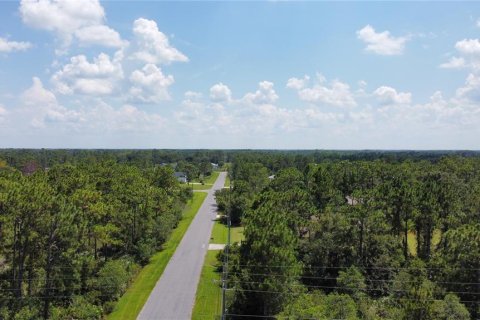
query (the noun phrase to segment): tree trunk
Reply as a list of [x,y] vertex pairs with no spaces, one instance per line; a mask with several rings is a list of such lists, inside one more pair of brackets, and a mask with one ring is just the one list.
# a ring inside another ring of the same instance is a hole
[[408,239],[408,216],[407,214],[405,218],[404,233],[404,240],[405,238],[404,245],[404,252],[405,260],[408,261],[409,257]]

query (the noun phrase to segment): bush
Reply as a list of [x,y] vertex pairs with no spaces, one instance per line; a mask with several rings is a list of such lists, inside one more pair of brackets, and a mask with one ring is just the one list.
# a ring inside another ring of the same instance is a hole
[[52,313],[51,319],[54,320],[75,319],[90,320],[97,320],[102,318],[102,308],[93,304],[89,302],[83,297],[79,296],[75,296],[72,301],[69,307],[65,309],[59,308],[53,308]]
[[135,264],[128,260],[123,258],[121,259],[107,261],[103,267],[100,270],[96,279],[96,287],[101,293],[101,301],[112,301],[118,299],[125,291],[128,285],[131,276],[135,268]]

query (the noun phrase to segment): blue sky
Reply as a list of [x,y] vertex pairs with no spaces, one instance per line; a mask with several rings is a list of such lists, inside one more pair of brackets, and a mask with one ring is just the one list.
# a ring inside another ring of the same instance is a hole
[[185,148],[388,149],[480,149],[480,3],[350,2],[190,2],[62,0],[28,1],[0,3],[0,147],[125,148]]

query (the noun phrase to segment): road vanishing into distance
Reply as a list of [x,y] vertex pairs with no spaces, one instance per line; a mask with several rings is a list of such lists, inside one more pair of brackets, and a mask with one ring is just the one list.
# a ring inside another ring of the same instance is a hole
[[215,218],[217,213],[216,202],[214,196],[215,191],[223,188],[227,172],[221,172],[208,194],[177,248],[139,315],[137,319],[142,320],[155,320],[159,319],[170,320],[190,320],[195,300],[196,291],[209,242]]

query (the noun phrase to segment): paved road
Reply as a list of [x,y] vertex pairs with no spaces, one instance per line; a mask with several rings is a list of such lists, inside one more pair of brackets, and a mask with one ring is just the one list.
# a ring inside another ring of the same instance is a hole
[[226,176],[226,172],[221,172],[213,186],[208,192],[208,194],[198,212],[188,229],[148,299],[137,319],[142,320],[155,320],[159,319],[172,320],[190,320],[194,304],[196,291],[209,242],[213,225],[216,214],[216,204],[214,196],[214,191],[223,188]]

